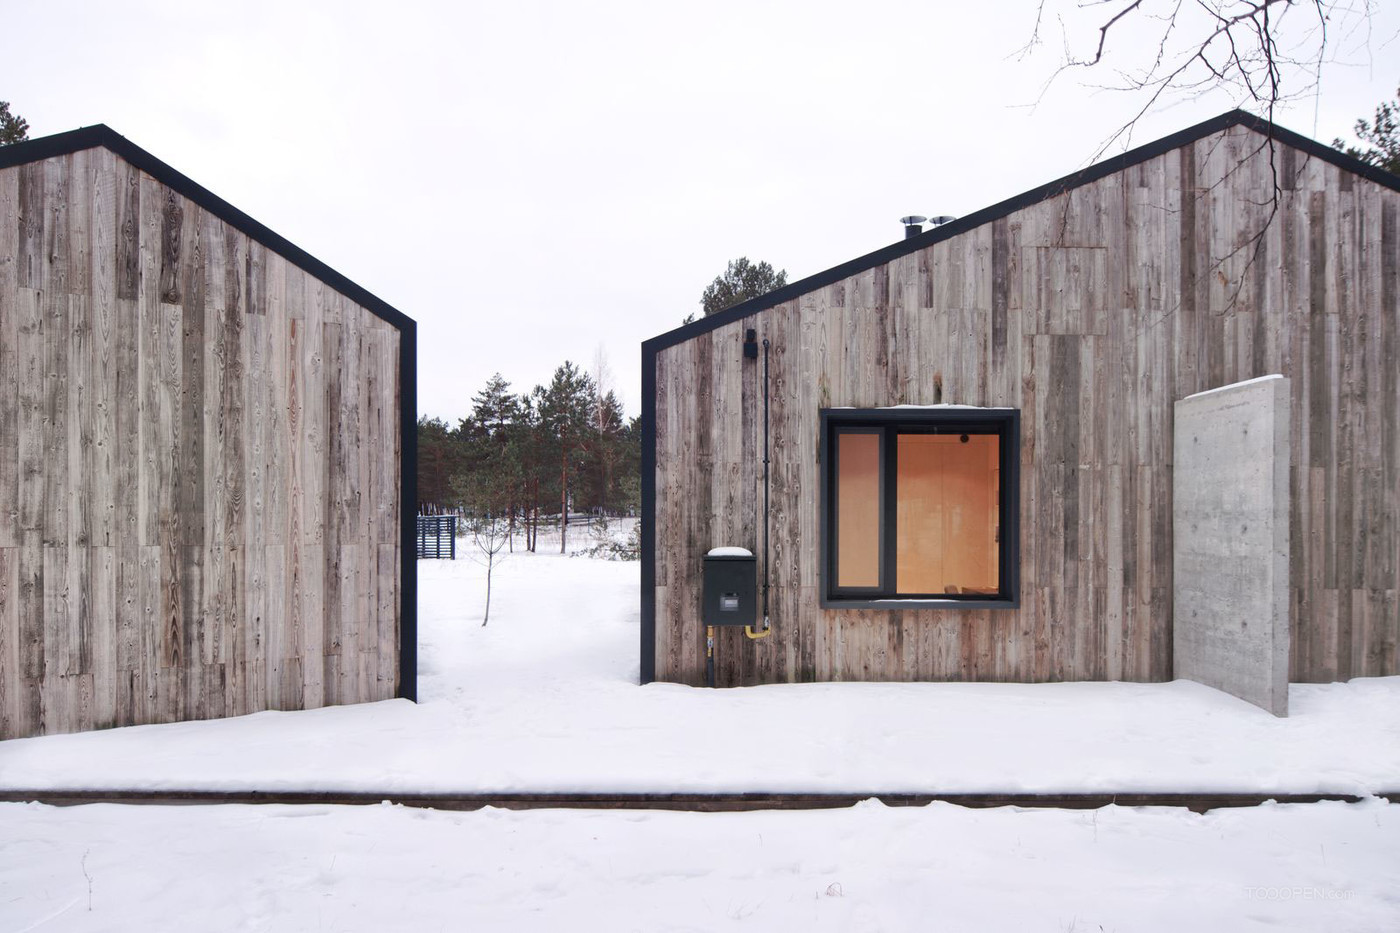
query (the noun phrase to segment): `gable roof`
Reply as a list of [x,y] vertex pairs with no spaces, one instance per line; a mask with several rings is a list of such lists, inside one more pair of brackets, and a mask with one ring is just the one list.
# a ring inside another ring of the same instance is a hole
[[0,170],[94,148],[105,148],[299,268],[323,282],[401,331],[413,328],[416,322],[395,308],[167,164],[101,123],[75,130],[0,147]]
[[643,343],[644,357],[825,286],[964,233],[1029,206],[1050,199],[1235,126],[1242,126],[1400,193],[1400,177],[1247,112],[1236,109],[1058,179],[958,219],[851,260],[735,306],[651,338]]

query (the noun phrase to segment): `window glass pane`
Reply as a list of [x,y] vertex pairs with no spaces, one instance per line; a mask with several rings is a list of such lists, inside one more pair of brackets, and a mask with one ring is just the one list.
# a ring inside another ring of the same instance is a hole
[[837,585],[841,587],[879,587],[880,534],[879,471],[880,433],[836,432],[837,561]]
[[986,434],[961,435],[908,433],[897,436],[896,585],[900,594],[995,594],[998,588],[999,437]]

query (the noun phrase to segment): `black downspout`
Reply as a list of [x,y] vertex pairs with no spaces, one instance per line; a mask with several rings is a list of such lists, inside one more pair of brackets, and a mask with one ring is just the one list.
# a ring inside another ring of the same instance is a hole
[[769,480],[769,353],[770,343],[766,336],[763,341],[764,357],[763,389],[764,411],[764,555],[763,608],[763,628],[766,632],[770,626],[769,612],[770,556],[770,533]]

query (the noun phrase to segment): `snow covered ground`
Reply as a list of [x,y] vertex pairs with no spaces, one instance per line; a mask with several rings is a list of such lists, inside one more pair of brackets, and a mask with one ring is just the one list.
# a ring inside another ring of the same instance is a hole
[[[717,814],[603,811],[438,812],[390,806],[159,807],[0,805],[0,931],[180,930],[710,930],[743,927],[767,930],[1396,930],[1400,925],[1400,806],[1373,799],[1357,804],[1274,805],[1196,815],[1184,810],[1108,807],[1094,811],[885,807],[872,801],[848,810]],[[667,685],[637,686],[637,565],[542,555],[513,557],[498,570],[491,623],[480,626],[482,570],[468,562],[421,564],[421,705],[405,701],[0,743],[0,786],[11,788],[223,788],[403,791],[946,791],[1200,790],[1372,792],[1400,785],[1400,677],[1293,689],[1287,721],[1197,685],[814,685],[711,691]]]
[[420,563],[420,699],[418,706],[404,701],[12,741],[0,744],[0,787],[32,789],[144,788],[457,792],[789,791],[830,792],[1202,791],[1371,793],[1400,790],[1400,677],[1291,687],[1291,717],[1282,720],[1222,693],[1194,684],[835,684],[762,687],[716,691],[663,684],[638,687],[638,565],[550,555],[516,555],[498,567],[490,624],[481,627],[484,570],[469,561]]
[[846,930],[1055,931],[1393,931],[1400,926],[1400,806],[1371,801],[1359,804],[1274,805],[1196,815],[1184,810],[1108,808],[1092,811],[884,807],[871,801],[848,810],[719,814],[597,811],[437,812],[394,807],[49,807],[20,804],[0,805],[0,928],[9,931],[385,931],[402,930],[493,931]]

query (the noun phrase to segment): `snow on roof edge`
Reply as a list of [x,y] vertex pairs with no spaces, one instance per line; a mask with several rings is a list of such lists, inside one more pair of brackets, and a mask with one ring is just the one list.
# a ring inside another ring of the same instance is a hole
[[1187,396],[1182,400],[1193,399],[1224,391],[1237,389],[1257,383],[1286,378],[1281,374],[1270,374],[1206,390]]
[[827,410],[884,410],[907,409],[953,409],[998,411],[1015,410],[1007,406],[980,406],[945,403],[939,403],[930,405],[902,404],[891,406],[879,406],[872,408],[859,408],[855,406],[832,406]]

